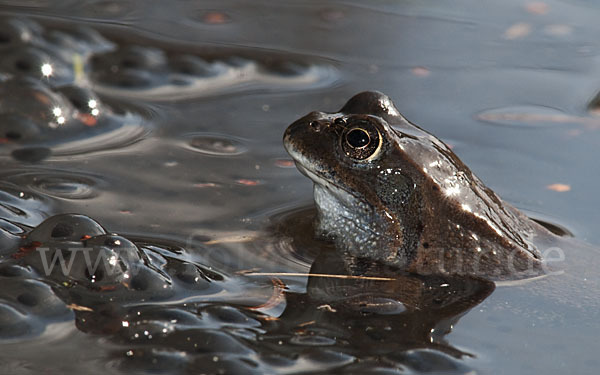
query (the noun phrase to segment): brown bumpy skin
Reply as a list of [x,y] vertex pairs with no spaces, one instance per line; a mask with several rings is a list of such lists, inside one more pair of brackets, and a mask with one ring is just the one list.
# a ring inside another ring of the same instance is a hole
[[376,92],[363,92],[355,96],[337,113],[312,112],[289,126],[284,135],[284,144],[300,170],[315,182],[315,200],[319,214],[319,232],[335,239],[337,248],[351,257],[364,258],[420,274],[447,274],[483,276],[490,279],[507,279],[528,277],[542,273],[541,253],[533,243],[540,236],[547,240],[552,234],[503,201],[480,181],[443,142],[405,119],[386,95]]

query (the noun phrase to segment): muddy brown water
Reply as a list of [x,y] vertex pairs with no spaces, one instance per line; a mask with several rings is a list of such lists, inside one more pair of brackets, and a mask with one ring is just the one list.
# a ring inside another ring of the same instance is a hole
[[[600,141],[597,93],[600,89],[599,6],[592,1],[462,1],[449,3],[402,1],[261,2],[61,1],[1,1],[0,44],[0,374],[77,373],[198,373],[217,374],[394,373],[595,374],[598,367],[599,302],[598,261],[598,149]],[[292,166],[280,142],[285,127],[310,110],[335,111],[354,94],[365,89],[386,92],[406,117],[444,140],[480,178],[499,195],[534,218],[568,230],[559,245],[565,256],[564,273],[521,284],[495,284],[473,279],[395,275],[394,280],[306,277],[301,274],[333,274],[341,267],[331,244],[312,238],[312,184]],[[85,273],[84,255],[127,255],[115,273]],[[67,276],[58,268],[45,273],[42,256],[60,250],[74,263]],[[38,225],[50,216],[64,213],[53,225]],[[95,243],[93,253],[76,250]]]

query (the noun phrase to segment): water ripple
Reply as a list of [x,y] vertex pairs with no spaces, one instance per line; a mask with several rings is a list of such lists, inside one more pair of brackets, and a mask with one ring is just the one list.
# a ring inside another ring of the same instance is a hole
[[246,141],[229,135],[213,133],[191,133],[184,136],[186,140],[183,147],[192,151],[208,155],[217,156],[234,156],[242,154],[249,150],[245,144]]
[[56,198],[67,199],[90,199],[99,195],[98,185],[102,185],[103,181],[99,177],[88,175],[84,175],[68,171],[35,171],[31,172],[26,172],[7,177],[13,182],[20,186],[25,186],[41,194]]
[[29,226],[34,226],[40,223],[47,215],[50,210],[50,201],[24,187],[5,181],[0,181],[0,217],[4,220],[15,224]]
[[555,126],[563,124],[586,124],[594,120],[589,118],[571,115],[555,108],[540,106],[514,106],[510,107],[505,107],[487,110],[479,113],[474,117],[479,120],[493,124],[505,126],[532,127],[540,127]]

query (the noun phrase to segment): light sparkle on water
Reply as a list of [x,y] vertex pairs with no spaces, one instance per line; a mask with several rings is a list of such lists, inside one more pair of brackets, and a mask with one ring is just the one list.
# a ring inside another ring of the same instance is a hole
[[44,63],[41,67],[41,72],[44,77],[50,77],[53,73],[53,68],[51,64],[49,63]]

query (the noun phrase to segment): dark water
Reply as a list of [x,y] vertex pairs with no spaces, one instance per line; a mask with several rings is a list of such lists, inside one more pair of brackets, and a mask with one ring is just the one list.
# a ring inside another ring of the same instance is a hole
[[[594,2],[455,1],[451,3],[399,1],[264,2],[59,1],[2,1],[0,44],[0,374],[77,373],[379,373],[596,373],[599,365],[598,245],[598,176],[600,60],[600,8]],[[575,238],[565,238],[568,266],[566,274],[520,285],[498,285],[470,279],[397,276],[392,280],[360,280],[294,276],[289,273],[336,274],[341,267],[329,244],[312,239],[312,184],[294,168],[280,143],[286,125],[312,110],[336,111],[352,94],[369,88],[387,93],[406,117],[443,139],[499,195],[535,218],[566,228]],[[82,247],[94,249],[91,258],[122,259],[118,264],[104,264],[94,273],[87,272]],[[44,267],[59,250],[74,262],[67,275],[58,268],[46,273]],[[39,225],[46,218],[61,213],[82,214],[61,216]]]

